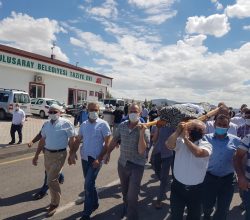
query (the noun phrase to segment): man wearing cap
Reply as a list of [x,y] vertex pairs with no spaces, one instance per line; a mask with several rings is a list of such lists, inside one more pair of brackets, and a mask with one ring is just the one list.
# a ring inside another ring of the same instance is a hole
[[15,142],[15,133],[17,130],[19,138],[19,142],[16,144],[21,144],[22,142],[22,131],[23,125],[25,121],[25,114],[24,112],[20,107],[18,103],[16,103],[15,107],[15,111],[13,111],[12,123],[10,132],[12,141],[8,143],[10,144],[14,144]]
[[[67,153],[66,149],[69,144],[70,149],[74,142],[75,131],[74,127],[72,123],[66,119],[60,117],[61,111],[60,113],[61,107],[53,103],[50,107],[48,112],[50,120],[45,122],[42,128],[41,133],[42,137],[39,143],[39,147],[44,146],[44,162],[45,168],[47,175],[47,181],[49,188],[51,196],[51,202],[48,211],[47,215],[52,216],[55,212],[60,203],[61,191],[58,179],[60,172],[62,169],[66,159]],[[33,158],[33,163],[37,163],[36,162]]]

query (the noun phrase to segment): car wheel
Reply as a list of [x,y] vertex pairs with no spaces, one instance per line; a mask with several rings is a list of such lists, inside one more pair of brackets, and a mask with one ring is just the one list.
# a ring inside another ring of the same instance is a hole
[[5,111],[1,109],[0,112],[0,120],[4,120],[6,116],[6,115]]
[[45,118],[45,112],[44,111],[40,111],[40,116],[41,118]]

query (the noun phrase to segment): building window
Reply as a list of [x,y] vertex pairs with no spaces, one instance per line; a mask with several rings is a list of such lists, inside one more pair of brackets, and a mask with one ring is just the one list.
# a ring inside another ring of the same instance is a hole
[[98,97],[98,93],[100,92],[95,92],[95,97]]
[[89,96],[94,96],[94,91],[89,91]]
[[43,98],[45,93],[45,85],[43,84],[34,83],[30,83],[29,88],[29,94],[31,98]]

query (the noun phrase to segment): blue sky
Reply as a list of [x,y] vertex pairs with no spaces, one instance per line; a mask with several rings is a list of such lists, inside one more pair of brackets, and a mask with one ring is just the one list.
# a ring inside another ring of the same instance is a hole
[[110,90],[113,95],[119,97],[131,97],[138,99],[166,98],[181,101],[200,102],[204,101],[215,104],[221,101],[225,101],[229,105],[236,107],[249,102],[250,74],[250,59],[250,0],[131,0],[58,0],[48,1],[0,0],[0,43],[47,56],[50,56],[52,43],[56,42],[55,52],[57,59],[84,67],[114,78],[113,86]]

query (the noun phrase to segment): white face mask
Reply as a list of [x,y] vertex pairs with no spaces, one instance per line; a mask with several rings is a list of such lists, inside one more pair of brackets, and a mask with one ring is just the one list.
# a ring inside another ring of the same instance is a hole
[[245,119],[245,121],[246,125],[250,126],[250,119]]
[[49,114],[49,116],[48,116],[50,119],[54,121],[58,120],[60,116],[58,115],[60,114]]
[[130,113],[129,116],[129,120],[133,123],[137,122],[138,120],[139,122],[139,117],[137,113]]
[[96,120],[99,116],[98,117],[98,112],[89,112],[89,118],[92,120]]
[[18,111],[19,111],[20,107],[15,107],[15,110]]

